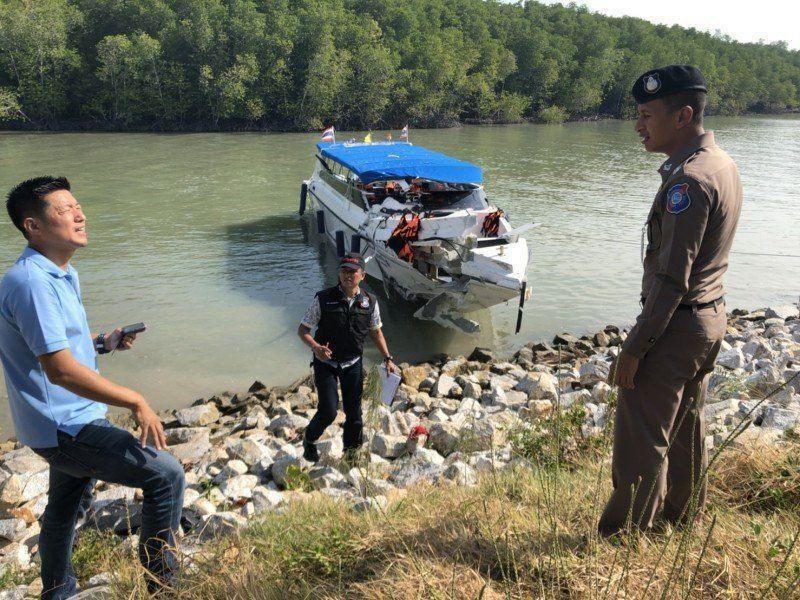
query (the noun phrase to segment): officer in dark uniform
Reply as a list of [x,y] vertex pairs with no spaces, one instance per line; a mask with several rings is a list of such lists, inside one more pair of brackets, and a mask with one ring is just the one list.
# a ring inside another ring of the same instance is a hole
[[[339,400],[337,383],[341,385],[343,406],[345,414],[343,442],[346,457],[352,459],[362,443],[362,421],[361,398],[363,387],[363,373],[362,356],[364,339],[369,335],[382,355],[387,371],[394,373],[396,369],[381,330],[382,325],[376,297],[358,286],[365,276],[365,262],[358,254],[347,254],[340,262],[338,285],[318,292],[302,320],[298,330],[299,337],[314,353],[313,366],[315,384],[318,396],[318,409],[305,431],[304,440],[304,458],[312,462],[319,461],[319,456],[315,443],[336,417]],[[315,327],[317,333],[312,337],[311,332]]]
[[642,311],[624,343],[613,370],[613,382],[620,387],[616,416],[612,468],[614,490],[599,523],[600,534],[611,535],[623,528],[630,517],[634,528],[649,529],[659,508],[665,521],[678,524],[690,517],[690,508],[703,506],[705,498],[705,470],[707,463],[703,409],[705,392],[726,328],[723,279],[741,208],[742,190],[738,169],[730,157],[715,144],[713,133],[704,131],[702,117],[706,101],[706,82],[696,67],[675,65],[647,72],[637,79],[631,91],[637,103],[636,129],[647,152],[661,152],[670,157],[658,168],[662,181],[646,222],[648,244],[643,262]]

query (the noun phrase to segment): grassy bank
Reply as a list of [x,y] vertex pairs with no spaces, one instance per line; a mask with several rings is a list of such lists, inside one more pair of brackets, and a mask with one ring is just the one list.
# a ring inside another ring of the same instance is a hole
[[[185,562],[191,573],[180,598],[590,598],[795,598],[800,580],[800,561],[795,543],[800,523],[800,445],[782,447],[726,451],[714,465],[711,476],[708,507],[693,527],[622,538],[613,542],[597,538],[594,532],[599,512],[609,492],[607,452],[601,451],[587,460],[544,468],[519,468],[487,474],[475,488],[422,486],[392,500],[385,511],[357,513],[324,497],[295,502],[282,514],[272,514],[237,535],[211,544]],[[93,556],[82,557],[98,571],[114,572],[114,588],[121,598],[145,597],[135,558],[120,545],[100,545],[90,535],[82,545],[94,548]]]

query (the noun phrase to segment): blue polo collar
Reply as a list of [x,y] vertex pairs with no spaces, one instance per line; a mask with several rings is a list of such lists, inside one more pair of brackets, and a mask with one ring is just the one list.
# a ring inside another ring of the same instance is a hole
[[65,278],[74,276],[75,272],[74,268],[69,263],[66,270],[62,269],[41,253],[29,246],[26,246],[21,255],[20,260],[25,259],[29,259],[38,266],[51,275],[58,278]]

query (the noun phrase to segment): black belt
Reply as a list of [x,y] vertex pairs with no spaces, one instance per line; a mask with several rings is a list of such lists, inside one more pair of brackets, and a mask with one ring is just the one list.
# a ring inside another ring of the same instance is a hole
[[[699,310],[711,307],[715,307],[719,304],[724,303],[724,296],[719,298],[705,303],[693,304],[680,303],[677,307],[678,310]],[[643,307],[646,302],[646,297],[641,297],[641,304]]]

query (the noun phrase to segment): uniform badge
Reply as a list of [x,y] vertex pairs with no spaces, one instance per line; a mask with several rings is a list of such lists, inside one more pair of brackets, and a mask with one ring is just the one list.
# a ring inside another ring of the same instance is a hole
[[645,91],[651,94],[656,93],[661,87],[661,82],[658,73],[653,73],[646,76],[643,83]]
[[363,297],[360,303],[361,308],[363,308],[365,309],[369,307],[369,298],[365,296],[366,297]]
[[666,209],[668,213],[677,214],[686,210],[691,205],[691,200],[688,192],[689,184],[687,183],[673,185],[667,192],[667,200]]

